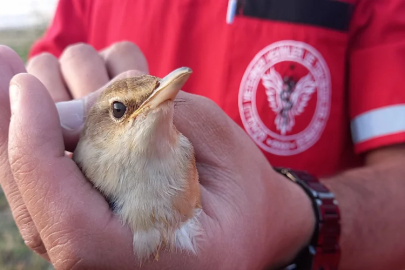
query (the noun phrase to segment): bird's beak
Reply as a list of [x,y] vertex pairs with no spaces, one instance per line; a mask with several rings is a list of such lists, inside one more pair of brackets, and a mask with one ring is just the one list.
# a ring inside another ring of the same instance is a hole
[[136,117],[143,109],[148,108],[154,109],[164,102],[170,100],[174,100],[178,93],[186,82],[191,74],[192,70],[186,67],[182,67],[175,70],[170,73],[161,80],[159,85],[148,98],[147,100],[143,102],[141,106],[136,110],[132,116]]
[[153,109],[157,107],[164,102],[170,100],[174,100],[178,93],[184,85],[188,79],[192,72],[191,68],[183,67],[173,71],[162,79],[158,88],[156,88],[149,98],[143,104],[147,104]]

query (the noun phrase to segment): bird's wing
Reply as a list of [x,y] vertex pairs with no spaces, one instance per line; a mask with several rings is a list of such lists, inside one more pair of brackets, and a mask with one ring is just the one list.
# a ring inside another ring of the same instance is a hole
[[315,91],[316,87],[316,82],[312,79],[310,74],[309,74],[299,80],[294,90],[291,95],[290,99],[293,105],[291,110],[293,115],[298,115],[302,113],[307,105],[308,102],[312,95]]
[[283,81],[282,78],[278,72],[273,68],[271,68],[269,73],[267,73],[263,74],[262,79],[263,86],[267,89],[266,90],[267,99],[271,108],[274,112],[278,114],[281,111],[282,107],[282,103],[280,99],[280,94],[282,90],[283,85]]

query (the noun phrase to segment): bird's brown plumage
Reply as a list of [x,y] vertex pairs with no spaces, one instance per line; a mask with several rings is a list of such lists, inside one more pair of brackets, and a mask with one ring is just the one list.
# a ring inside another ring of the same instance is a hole
[[[197,217],[201,207],[200,196],[200,189],[193,147],[187,138],[178,131],[173,124],[173,101],[167,100],[154,109],[144,105],[151,96],[160,94],[162,80],[151,75],[143,75],[138,77],[122,79],[113,83],[106,88],[92,108],[86,121],[84,129],[73,158],[87,177],[115,207],[115,211],[124,223],[128,224],[134,233],[133,243],[135,252],[142,261],[157,251],[160,246],[184,249],[196,252],[197,247],[195,238],[201,232]],[[112,114],[112,104],[117,101],[126,105],[125,114],[117,120]],[[164,82],[168,87],[172,87],[171,80],[176,81],[175,87],[179,87],[179,76],[175,74]]]

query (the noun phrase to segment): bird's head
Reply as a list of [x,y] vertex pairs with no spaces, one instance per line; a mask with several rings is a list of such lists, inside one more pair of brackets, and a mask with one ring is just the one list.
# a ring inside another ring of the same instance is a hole
[[118,80],[107,87],[90,110],[82,136],[90,140],[96,148],[115,149],[128,149],[142,151],[149,151],[152,147],[155,154],[175,143],[178,138],[178,133],[173,124],[174,99],[191,74],[191,69],[187,68],[179,68],[170,73],[162,79],[149,75],[145,75]]

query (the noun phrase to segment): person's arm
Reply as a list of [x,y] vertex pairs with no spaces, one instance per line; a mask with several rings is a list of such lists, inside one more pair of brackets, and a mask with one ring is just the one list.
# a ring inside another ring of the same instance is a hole
[[335,193],[340,206],[342,231],[340,243],[342,250],[342,255],[339,270],[380,269],[405,269],[405,231],[404,227],[405,221],[405,145],[397,145],[391,147],[383,148],[369,153],[366,158],[366,167],[354,169],[324,180],[323,183]]
[[83,42],[87,42],[86,27],[86,10],[89,1],[83,0],[59,0],[53,19],[49,27],[41,38],[34,43],[29,53],[29,59],[41,53],[49,53],[57,57],[59,57],[66,47],[72,44]]
[[364,167],[350,170],[329,178],[322,181],[335,193],[341,209],[342,229],[341,241],[342,253],[340,269],[377,269],[405,269],[405,195],[405,118],[405,22],[404,18],[405,6],[403,0],[383,0],[369,1],[359,0],[353,15],[350,31],[349,62],[349,96],[351,125],[355,152],[364,156]]

